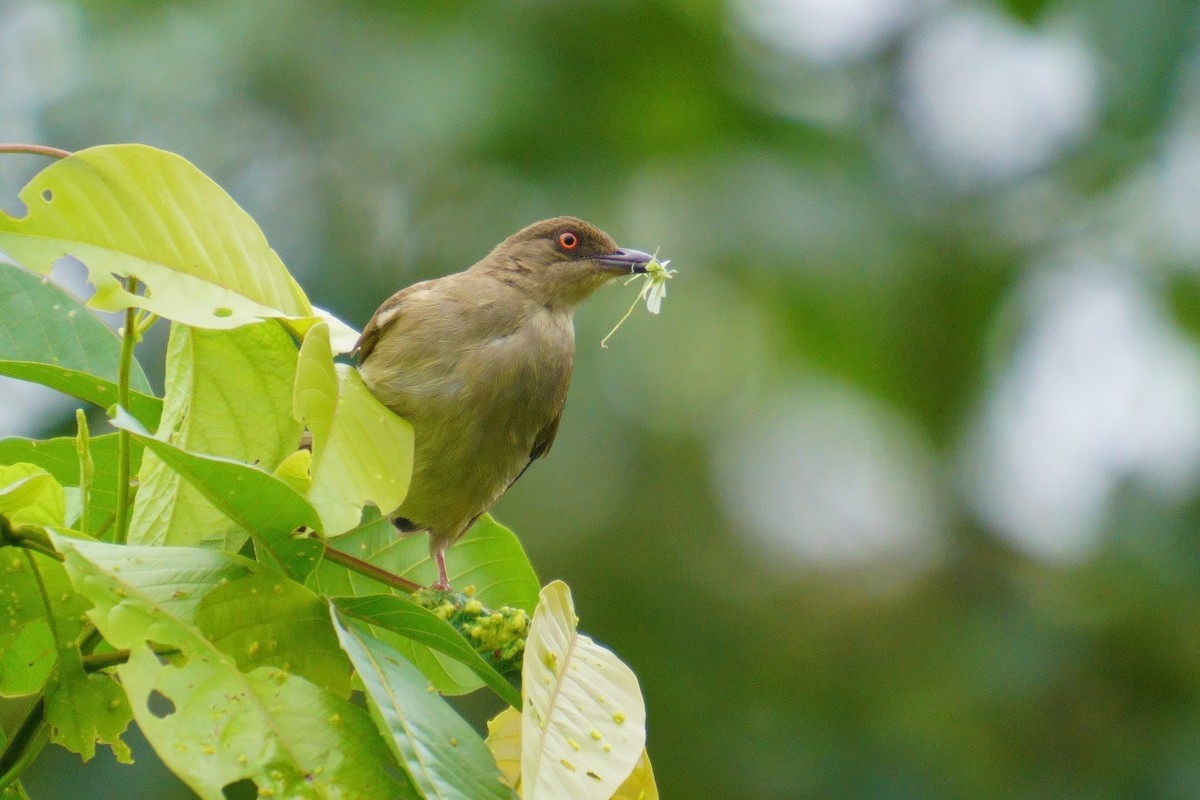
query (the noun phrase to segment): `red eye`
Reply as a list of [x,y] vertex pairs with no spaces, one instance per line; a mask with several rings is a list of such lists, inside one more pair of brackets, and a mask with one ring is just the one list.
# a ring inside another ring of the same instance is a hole
[[558,244],[565,250],[572,250],[576,248],[579,242],[577,235],[570,231],[564,231],[558,237]]

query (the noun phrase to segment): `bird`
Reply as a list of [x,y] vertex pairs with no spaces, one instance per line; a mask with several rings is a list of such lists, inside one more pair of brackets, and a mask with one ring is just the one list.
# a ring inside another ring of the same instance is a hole
[[536,460],[548,454],[558,430],[573,370],[575,351],[573,316],[578,306],[602,286],[619,276],[645,273],[653,256],[642,251],[622,248],[600,228],[573,216],[560,216],[530,224],[507,238],[465,271],[409,285],[388,298],[368,321],[353,350],[363,382],[376,398],[414,427],[413,473],[405,500],[388,516],[400,534],[426,532],[438,576],[431,589],[451,591],[444,554]]

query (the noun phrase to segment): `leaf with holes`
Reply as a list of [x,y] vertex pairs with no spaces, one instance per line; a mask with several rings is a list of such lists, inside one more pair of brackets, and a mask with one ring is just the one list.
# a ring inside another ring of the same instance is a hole
[[[96,292],[89,302],[90,307],[111,311],[136,306],[189,326],[230,329],[273,316],[315,321],[314,310],[252,219],[219,186],[182,157],[144,145],[108,145],[83,150],[44,168],[19,192],[27,213],[19,218],[0,213],[0,250],[31,270],[45,275],[62,255],[72,255],[84,263]],[[125,291],[121,278],[135,277],[148,288],[144,296]]]
[[[393,757],[365,711],[302,677],[272,666],[257,666],[244,673],[235,659],[207,638],[197,621],[206,595],[223,583],[269,572],[259,564],[217,551],[188,548],[127,547],[56,537],[55,541],[74,584],[96,605],[88,614],[111,646],[130,649],[129,661],[116,668],[138,724],[164,763],[205,800],[224,800],[226,786],[253,781],[260,796],[299,798],[416,798],[420,795],[397,773]],[[280,622],[280,642],[292,634]]]
[[133,760],[129,748],[120,738],[133,718],[131,707],[121,686],[108,674],[87,674],[84,670],[79,651],[74,641],[59,644],[58,663],[45,688],[45,719],[50,728],[50,741],[79,754],[85,763],[94,756],[96,743],[109,745],[119,763],[131,764]]
[[[520,712],[513,708],[508,708],[489,721],[486,743],[501,770],[506,784],[520,791],[521,767],[521,740],[522,718]],[[658,800],[659,796],[648,754],[644,749],[642,754],[630,775],[609,800]]]
[[[42,384],[106,408],[115,403],[120,341],[110,328],[62,288],[15,265],[0,262],[0,374]],[[130,383],[134,413],[151,425],[156,424],[161,403],[153,396],[141,366],[134,360],[131,365]]]
[[522,677],[521,783],[525,800],[556,800],[567,797],[577,800],[608,800],[627,779],[637,763],[645,743],[645,707],[635,674],[611,652],[576,631],[576,619],[569,588],[559,580],[545,586],[531,624],[523,662]]

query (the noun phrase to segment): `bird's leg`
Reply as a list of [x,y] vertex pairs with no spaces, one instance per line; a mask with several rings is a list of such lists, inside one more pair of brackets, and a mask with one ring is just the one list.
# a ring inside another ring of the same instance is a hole
[[448,577],[445,561],[445,548],[435,548],[432,554],[438,569],[438,580],[430,588],[441,591],[451,591],[452,589]]

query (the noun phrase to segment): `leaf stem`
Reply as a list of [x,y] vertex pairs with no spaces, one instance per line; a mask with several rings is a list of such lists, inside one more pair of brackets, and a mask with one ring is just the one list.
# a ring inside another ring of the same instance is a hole
[[[122,649],[103,653],[83,655],[82,660],[85,672],[90,674],[127,663],[130,656],[130,650]],[[175,655],[181,652],[179,648],[159,645],[149,645],[156,656],[168,656]]]
[[48,538],[42,530],[34,526],[25,525],[13,527],[10,522],[4,515],[0,514],[0,545],[9,545],[23,548],[29,551],[37,552],[48,557],[61,562],[65,558],[56,551]]
[[56,158],[65,158],[70,156],[72,152],[44,145],[16,143],[0,143],[0,153],[22,153],[48,156]]
[[113,525],[115,523],[116,515],[115,511],[107,516],[104,521],[92,535],[97,539],[104,540],[104,536]]
[[395,588],[410,594],[425,588],[419,584],[401,577],[335,549],[327,544],[324,550],[324,558],[390,587]]
[[40,695],[8,739],[0,753],[0,792],[17,779],[26,766],[34,760],[49,739],[49,729],[45,719],[45,695]]
[[159,319],[159,315],[145,311],[139,318],[136,325],[137,335],[139,342],[149,330]]
[[[120,545],[126,542],[128,531],[130,499],[129,495],[131,456],[131,438],[128,431],[121,427],[118,432],[117,495],[116,526],[114,541]],[[138,337],[137,309],[131,305],[126,308],[122,337],[118,377],[118,405],[124,409],[128,409],[130,404],[130,377],[134,346]],[[131,276],[127,278],[126,290],[131,294],[136,294],[139,287],[139,281]]]

